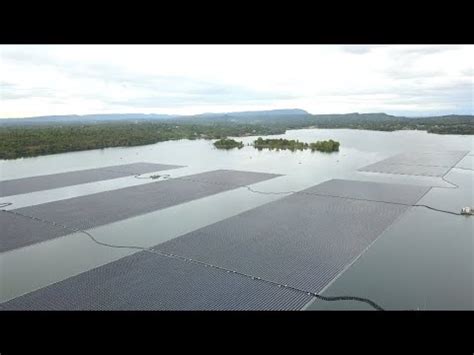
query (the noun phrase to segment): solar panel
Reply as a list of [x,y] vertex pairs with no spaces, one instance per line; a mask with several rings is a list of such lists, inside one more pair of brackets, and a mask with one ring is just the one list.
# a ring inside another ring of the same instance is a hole
[[434,166],[409,165],[401,164],[387,164],[382,161],[365,167],[358,170],[361,171],[390,174],[401,175],[411,175],[420,176],[439,177],[443,176],[451,169],[450,167]]
[[385,159],[384,162],[388,164],[396,164],[417,165],[428,166],[451,167],[454,165],[468,153],[467,151],[450,151],[446,152],[416,152],[402,153],[392,157]]
[[0,197],[15,195],[75,185],[123,177],[137,174],[141,174],[178,168],[182,166],[150,163],[134,163],[128,164],[76,171],[54,174],[30,177],[12,180],[0,181]]
[[330,196],[336,196],[357,199],[369,200],[393,203],[410,204],[414,204],[428,191],[430,187],[401,184],[390,184],[377,182],[373,182],[350,180],[333,179],[302,191],[308,194],[320,194]]
[[0,310],[298,310],[310,301],[311,297],[303,293],[262,282],[256,282],[250,278],[209,267],[146,252],[140,252],[116,261],[6,302],[0,305]]
[[[312,298],[305,292],[319,292],[354,260],[391,224],[410,206],[386,203],[414,203],[430,188],[416,186],[342,180],[332,180],[192,232],[154,247],[155,251],[182,256],[178,258],[159,255],[145,251],[134,254],[6,302],[0,305],[0,309],[9,310],[244,310],[301,310]],[[300,289],[299,291],[277,285],[267,281]],[[332,196],[339,191],[339,197]]]
[[72,232],[60,227],[43,223],[10,213],[4,211],[0,211],[0,252],[14,249],[19,247],[44,241],[45,240],[59,237]]
[[[158,245],[153,249],[198,260],[301,289],[306,291],[319,292],[350,263],[356,258],[391,224],[409,207],[378,202],[351,199],[350,197],[411,202],[418,200],[429,188],[424,187],[339,180],[333,180],[240,214]],[[331,194],[338,190],[343,192],[344,198],[316,195],[311,194],[316,192]]]
[[412,175],[439,177],[443,176],[465,156],[469,151],[448,151],[446,152],[412,152],[399,154],[359,169],[361,171],[393,174]]
[[[241,171],[225,170],[217,170],[184,177],[102,192],[33,206],[10,210],[12,212],[35,217],[43,220],[50,221],[76,229],[88,229],[172,206],[225,191],[234,189],[241,185],[251,184],[273,178],[280,175]],[[5,216],[9,212],[0,212],[2,225],[2,232],[0,236],[0,252],[17,248],[65,235],[70,234],[73,230],[45,227],[42,223],[24,219]]]

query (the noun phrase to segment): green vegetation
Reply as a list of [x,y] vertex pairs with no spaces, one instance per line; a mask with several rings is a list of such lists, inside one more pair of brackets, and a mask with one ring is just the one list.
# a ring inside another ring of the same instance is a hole
[[232,120],[251,125],[262,125],[285,131],[291,129],[314,128],[328,128],[326,129],[338,128],[361,129],[379,131],[417,130],[440,134],[474,134],[474,116],[470,115],[457,115],[426,117],[405,117],[388,115],[384,113],[351,113],[349,114],[313,115],[278,115],[268,116],[263,119],[261,116],[251,116],[241,117],[229,115],[216,116],[211,118],[194,117],[192,121],[196,123],[221,122],[230,122]]
[[455,115],[431,117],[424,117],[414,118],[393,116],[381,113],[365,114],[356,114],[330,115],[318,115],[306,116],[291,121],[279,122],[279,125],[286,125],[287,129],[310,128],[336,129],[340,128],[370,130],[385,131],[408,130],[419,130],[437,134],[449,134],[474,135],[474,120],[473,116],[463,115]]
[[340,143],[331,139],[330,139],[326,141],[318,141],[314,143],[310,143],[309,148],[313,151],[318,150],[316,151],[327,152],[332,152],[339,151],[339,147]]
[[264,125],[282,130],[309,128],[325,128],[329,129],[340,128],[384,131],[407,130],[420,130],[438,134],[449,134],[474,135],[474,115],[453,115],[422,117],[411,117],[395,116],[382,113],[351,113],[349,114],[324,114],[312,115],[308,114],[286,115],[268,115],[264,117],[257,115],[248,115],[244,117],[237,115],[219,115],[207,118],[203,117],[196,117],[192,118],[193,122],[199,121],[202,123],[230,122],[231,120],[235,122],[258,125]]
[[284,128],[244,124],[199,124],[155,123],[146,122],[142,123],[109,123],[90,125],[6,127],[0,127],[0,159],[14,159],[22,157],[31,157],[50,154],[114,147],[122,147],[146,145],[169,140],[190,139],[220,139],[229,136],[243,136],[281,134],[285,132]]
[[255,139],[253,146],[258,149],[261,150],[265,148],[272,150],[274,149],[278,150],[283,149],[287,149],[293,151],[299,150],[310,149],[313,151],[330,152],[339,151],[339,147],[340,143],[332,140],[324,141],[318,141],[310,144],[298,141],[299,140],[275,139],[262,139],[260,136],[256,141]]
[[263,139],[260,137],[254,141],[253,146],[259,150],[266,148],[271,150],[275,149],[278,150],[282,149],[286,150],[287,149],[292,151],[299,150],[308,149],[309,145],[306,143],[300,142],[297,140],[290,140],[279,138],[281,139]]
[[[116,147],[138,146],[171,140],[188,139],[223,139],[227,137],[260,136],[283,134],[290,129],[317,128],[343,128],[388,131],[401,130],[421,130],[439,134],[474,134],[474,120],[472,115],[458,115],[416,118],[390,116],[382,113],[366,114],[353,114],[339,115],[319,115],[269,116],[264,119],[258,116],[241,117],[232,115],[214,116],[210,118],[197,117],[168,120],[159,122],[151,120],[135,120],[98,123],[56,123],[23,125],[10,123],[6,120],[0,121],[0,159],[12,159],[59,153]],[[307,149],[323,151],[337,151],[339,146],[332,143],[315,143],[309,144],[298,142],[272,142],[268,139],[267,142],[258,142],[255,148],[286,149],[294,150]]]
[[214,142],[214,146],[219,149],[231,149],[236,148],[240,149],[245,145],[240,141],[236,141],[232,139],[228,139],[224,138]]

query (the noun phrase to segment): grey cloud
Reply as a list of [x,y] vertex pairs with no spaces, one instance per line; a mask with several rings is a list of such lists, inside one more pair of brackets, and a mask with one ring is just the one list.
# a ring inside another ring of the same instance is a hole
[[384,71],[388,76],[394,79],[401,80],[409,80],[423,78],[431,78],[443,75],[444,73],[441,71],[427,71],[411,70],[407,68],[397,67],[396,68],[392,68]]
[[[141,97],[120,101],[108,95],[106,90],[98,95],[86,92],[74,97],[98,100],[106,105],[150,108],[195,106],[206,105],[246,104],[253,103],[265,104],[280,100],[290,100],[300,98],[290,93],[262,92],[245,87],[196,79],[178,75],[146,75],[116,66],[112,63],[102,64],[89,64],[78,62],[64,62],[45,52],[32,48],[27,51],[13,48],[6,50],[1,49],[1,59],[39,65],[58,70],[73,80],[78,79],[96,80],[107,84],[120,86],[126,89],[137,90]],[[412,65],[421,56],[457,49],[457,46],[430,46],[426,47],[409,47],[389,49],[389,53],[395,64],[381,72],[394,80],[388,81],[389,86],[369,89],[348,88],[334,92],[327,92],[322,97],[331,97],[342,101],[346,100],[352,102],[363,101],[383,105],[395,105],[416,104],[422,106],[426,104],[455,105],[464,108],[468,107],[472,110],[472,99],[473,91],[472,80],[458,80],[449,84],[433,86],[430,79],[444,75],[442,71],[423,71],[415,70]],[[67,93],[59,94],[48,88],[20,88],[9,82],[0,82],[1,99],[12,99],[40,97],[67,103]],[[341,46],[342,51],[355,55],[363,55],[383,46]],[[473,77],[474,72],[472,67],[461,71],[462,75]],[[394,95],[385,99],[380,95]]]
[[42,87],[26,88],[22,88],[15,84],[6,82],[0,82],[0,89],[1,87],[0,95],[1,99],[5,100],[6,99],[15,100],[13,99],[36,98],[48,98],[55,94],[54,90],[48,88]]
[[123,105],[137,107],[145,107],[149,108],[156,107],[183,107],[191,105],[216,105],[237,104],[245,104],[258,103],[263,104],[270,103],[275,100],[288,100],[294,98],[293,96],[266,94],[268,93],[262,93],[230,91],[226,91],[221,93],[217,92],[211,95],[205,93],[195,94],[184,94],[180,93],[159,95],[152,95],[144,97],[129,99],[123,101],[119,101],[114,99],[104,99],[105,102],[111,105]]
[[[71,79],[96,80],[111,85],[117,85],[130,90],[138,89],[150,92],[144,98],[132,99],[127,101],[130,105],[150,107],[154,105],[180,106],[202,102],[208,104],[214,104],[234,102],[259,102],[277,100],[286,100],[296,98],[296,95],[286,94],[264,93],[238,86],[210,82],[177,75],[146,75],[134,72],[109,64],[99,64],[67,63],[50,58],[47,60],[36,53],[29,55],[21,51],[10,51],[7,55],[9,59],[35,62],[39,60],[43,64],[60,71]],[[35,96],[42,97],[55,94],[43,88],[36,88],[28,90],[22,90],[12,88],[3,97],[10,99]],[[106,92],[98,95],[85,92],[80,95],[82,98],[97,99],[109,104],[118,104],[117,100],[111,99]]]
[[[413,46],[395,47],[389,48],[388,53],[390,57],[395,63],[391,66],[396,70],[409,72],[414,64],[420,59],[426,56],[444,52],[449,51],[457,50],[461,47],[457,46],[444,46],[438,45],[436,46]],[[388,71],[392,70],[389,66]]]
[[327,96],[362,96],[396,94],[403,94],[416,96],[423,92],[443,92],[464,91],[468,91],[472,90],[472,83],[465,80],[459,80],[446,84],[440,84],[434,85],[429,83],[425,83],[422,81],[413,80],[409,81],[394,82],[391,86],[367,88],[350,87],[342,90],[327,92]]
[[0,56],[2,60],[6,60],[6,61],[27,63],[33,65],[51,65],[53,58],[44,53],[40,48],[30,47],[29,46],[27,50],[23,48],[14,46],[8,46],[0,48]]
[[392,45],[346,45],[341,47],[342,51],[353,54],[365,54],[370,52],[375,49],[384,48],[389,48],[391,56],[402,57],[412,57],[432,54],[439,53],[447,51],[456,50],[462,47],[453,45],[437,45],[427,46],[409,45],[401,47]]
[[13,83],[2,81],[0,81],[0,88],[3,89],[7,88],[11,88],[15,86],[15,84]]
[[365,54],[370,52],[374,49],[382,46],[368,45],[345,45],[347,46],[342,46],[341,49],[345,52],[347,52],[353,54]]
[[262,92],[232,85],[225,85],[209,83],[201,83],[201,87],[185,90],[184,91],[185,93],[204,97],[210,97],[211,99],[226,100],[232,99],[241,100],[273,100],[275,99],[282,100],[296,99],[299,96],[284,93]]
[[209,96],[214,99],[221,98],[240,97],[245,96],[249,98],[254,97],[258,99],[266,98],[285,99],[295,98],[295,96],[290,94],[276,95],[273,93],[262,93],[242,87],[234,85],[223,84],[200,80],[178,75],[145,75],[140,73],[132,72],[110,65],[99,64],[89,65],[82,65],[78,65],[65,67],[67,70],[66,74],[72,78],[90,79],[103,81],[108,84],[117,85],[130,89],[142,89],[157,93],[173,95],[190,95]]
[[414,86],[404,89],[400,87],[397,91],[400,96],[407,99],[412,98],[419,98],[421,102],[462,102],[466,104],[472,103],[472,97],[474,88],[472,83],[462,80],[446,84],[431,86]]
[[123,106],[139,108],[147,108],[164,107],[168,108],[175,107],[185,107],[191,105],[195,106],[198,105],[204,105],[208,104],[208,101],[204,101],[199,97],[192,97],[194,96],[187,97],[173,96],[169,97],[159,96],[148,96],[150,97],[145,97],[129,99],[121,101],[115,100],[106,100],[107,104],[114,106]]
[[468,68],[462,71],[462,74],[466,76],[474,76],[474,68],[470,67],[472,68]]
[[457,50],[462,47],[459,46],[437,45],[435,46],[417,46],[389,47],[388,53],[391,60],[392,64],[385,68],[380,72],[383,74],[388,74],[388,76],[394,79],[409,79],[424,78],[439,75],[443,75],[443,71],[421,71],[414,66],[416,62],[425,56],[448,51]]
[[456,50],[460,48],[459,46],[453,45],[438,45],[434,46],[409,46],[399,49],[398,50],[401,55],[427,55],[444,52],[447,51]]
[[450,113],[457,112],[472,113],[472,106],[474,90],[472,81],[463,79],[455,81],[451,83],[434,85],[400,85],[390,88],[376,88],[368,90],[355,88],[347,90],[343,92],[336,92],[322,96],[337,101],[350,102],[355,104],[360,103],[364,103],[376,107],[402,107],[408,105],[419,107],[437,107],[452,111]]
[[[79,77],[83,79],[91,79],[100,80],[113,85],[119,85],[127,89],[142,89],[151,93],[143,98],[133,99],[126,101],[137,106],[142,105],[149,106],[156,102],[162,105],[168,104],[173,105],[192,103],[203,102],[207,104],[218,104],[222,102],[247,102],[281,100],[288,100],[297,98],[297,96],[292,94],[268,92],[262,92],[235,85],[224,84],[195,79],[183,76],[171,75],[147,75],[134,73],[108,65],[97,64],[95,65],[83,66],[79,65],[69,69],[68,74],[72,77]],[[117,104],[116,100],[110,100],[105,93],[101,99],[112,104]]]

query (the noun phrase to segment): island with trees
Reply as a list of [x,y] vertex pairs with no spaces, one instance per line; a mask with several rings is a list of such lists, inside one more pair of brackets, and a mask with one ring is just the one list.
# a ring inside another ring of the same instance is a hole
[[227,150],[235,148],[241,149],[244,145],[241,141],[237,141],[232,139],[225,138],[223,138],[219,140],[215,142],[214,141],[214,146],[219,149],[225,149]]
[[319,141],[312,143],[309,144],[309,148],[313,151],[318,150],[316,151],[325,152],[334,152],[339,151],[339,149],[340,143],[331,139],[324,141]]
[[339,147],[340,143],[331,139],[326,141],[318,141],[313,143],[309,143],[301,142],[298,140],[289,140],[281,138],[279,139],[264,139],[260,137],[254,141],[253,146],[259,150],[265,149],[276,150],[280,150],[280,149],[293,151],[300,150],[311,149],[311,151],[331,152],[335,152],[339,151]]

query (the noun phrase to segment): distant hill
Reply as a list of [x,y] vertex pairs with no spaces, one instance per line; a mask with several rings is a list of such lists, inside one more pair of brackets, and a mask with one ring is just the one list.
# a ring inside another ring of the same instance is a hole
[[252,111],[221,113],[208,113],[178,117],[177,120],[189,122],[191,120],[196,123],[205,123],[214,122],[221,123],[226,122],[254,124],[261,123],[271,123],[286,120],[299,119],[303,117],[309,118],[311,115],[306,111],[299,109],[280,109],[278,110]]
[[185,115],[147,114],[138,113],[114,114],[71,115],[55,116],[48,116],[8,119],[0,119],[0,127],[14,126],[41,125],[97,124],[108,122],[129,122],[133,123],[144,122],[168,122],[202,124],[222,123],[245,124],[268,124],[284,126],[289,129],[313,126],[323,128],[372,128],[376,124],[378,129],[390,130],[397,129],[413,128],[417,125],[455,124],[464,126],[470,126],[474,123],[472,115],[452,115],[425,117],[411,117],[395,116],[384,113],[360,113],[338,114],[320,114],[314,115],[300,109],[280,109],[278,110],[252,111],[221,113],[206,113],[194,115]]
[[72,124],[93,124],[105,122],[122,121],[134,121],[143,120],[147,121],[162,120],[198,120],[201,122],[207,122],[211,121],[218,122],[229,122],[256,123],[275,119],[287,119],[296,116],[309,116],[309,113],[300,109],[281,109],[279,110],[256,111],[221,113],[208,113],[184,116],[180,115],[154,114],[133,113],[121,114],[104,114],[72,115],[40,116],[34,117],[22,118],[0,119],[0,126],[35,125],[44,125],[53,124],[57,125]]
[[236,117],[265,117],[287,115],[310,115],[307,111],[300,109],[274,109],[276,110],[246,111],[235,112],[221,113],[206,113],[193,115],[189,115],[186,117],[192,117],[196,118],[205,117],[231,116]]
[[281,109],[277,110],[257,111],[250,111],[238,112],[228,113],[228,115],[236,117],[272,117],[277,116],[300,115],[308,115],[310,114],[306,111],[301,109]]
[[130,113],[125,114],[101,114],[79,115],[66,115],[44,116],[40,116],[24,118],[20,118],[0,119],[0,126],[34,125],[63,124],[92,124],[104,122],[123,121],[146,120],[167,120],[178,117],[178,115],[154,114]]

